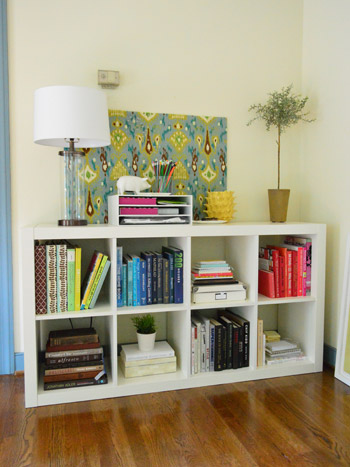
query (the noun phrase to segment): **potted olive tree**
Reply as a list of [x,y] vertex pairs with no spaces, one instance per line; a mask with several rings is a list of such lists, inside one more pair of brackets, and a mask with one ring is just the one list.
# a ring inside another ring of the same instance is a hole
[[154,317],[150,314],[140,316],[136,316],[131,319],[137,331],[137,336],[139,349],[145,352],[153,350],[155,341],[156,331],[156,326]]
[[287,217],[287,213],[290,189],[280,189],[280,161],[281,135],[286,129],[300,121],[311,122],[315,120],[306,118],[309,112],[304,112],[304,108],[309,97],[304,97],[292,94],[292,84],[280,90],[268,94],[269,98],[265,104],[255,104],[249,107],[249,111],[255,111],[257,116],[248,122],[249,125],[256,120],[260,119],[264,121],[268,132],[272,126],[277,128],[277,140],[278,172],[278,178],[277,189],[268,189],[269,196],[270,218],[272,222],[285,222]]

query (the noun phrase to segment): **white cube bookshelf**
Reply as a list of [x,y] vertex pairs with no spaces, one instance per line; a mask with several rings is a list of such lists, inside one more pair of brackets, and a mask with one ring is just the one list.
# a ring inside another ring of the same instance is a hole
[[[236,382],[322,371],[323,350],[324,294],[325,266],[325,246],[326,226],[321,224],[291,223],[280,224],[266,223],[230,223],[218,225],[152,225],[130,226],[92,225],[84,227],[62,227],[47,225],[24,228],[22,232],[22,278],[21,282],[24,326],[25,384],[25,402],[27,407],[73,402]],[[82,274],[95,248],[106,252],[111,260],[111,268],[101,296],[92,310],[42,315],[35,315],[34,248],[35,240],[55,240],[66,239],[82,246]],[[91,317],[109,356],[107,360],[108,384],[97,386],[44,391],[38,354],[44,350],[48,332],[53,329],[70,327],[69,318],[78,326],[87,326]],[[123,246],[124,252],[138,254],[145,249],[160,249],[162,245],[174,245],[184,250],[184,300],[182,304],[164,304],[117,308],[116,303],[116,246]],[[214,316],[221,307],[226,307],[250,320],[250,364],[248,368],[202,373],[191,375],[191,312],[195,310],[207,316]],[[311,296],[271,299],[258,294],[258,258],[259,246],[273,242],[278,244],[285,235],[306,235],[312,238],[312,283]],[[134,314],[154,313],[159,324],[158,339],[167,339],[174,348],[177,356],[177,369],[176,373],[125,379],[118,364],[118,344],[136,341],[130,319]],[[224,259],[234,267],[238,278],[248,285],[247,298],[244,302],[233,302],[222,304],[191,304],[191,261],[203,259]],[[257,320],[259,316],[273,323],[280,332],[296,339],[300,342],[307,359],[303,361],[257,367]]]

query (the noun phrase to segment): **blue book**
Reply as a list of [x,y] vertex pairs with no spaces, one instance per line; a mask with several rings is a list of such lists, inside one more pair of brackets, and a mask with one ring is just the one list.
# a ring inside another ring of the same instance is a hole
[[140,283],[140,258],[136,255],[129,255],[132,259],[133,265],[133,269],[132,267],[133,274],[132,278],[133,284],[132,291],[133,289],[132,300],[132,305],[135,306],[140,306],[141,302],[140,295],[140,288],[141,290]]
[[121,246],[117,247],[117,307],[122,307],[123,305],[122,290],[122,266],[123,252],[123,248],[124,247]]
[[156,255],[157,261],[157,303],[163,303],[163,259],[162,254],[155,250],[154,254]]
[[128,255],[124,257],[124,258],[127,264],[127,306],[132,306],[133,304],[133,261],[129,254]]
[[146,251],[145,252],[141,252],[141,258],[142,258],[147,261],[146,262],[146,301],[147,305],[151,305],[153,303],[152,296],[152,255],[150,252]]
[[146,277],[146,260],[142,259],[140,261],[140,302],[141,306],[147,305],[147,296]]
[[93,296],[91,301],[89,305],[89,309],[90,309],[94,308],[95,304],[100,292],[105,279],[111,264],[110,260],[107,260],[104,267],[99,281],[96,289]]
[[182,250],[178,248],[170,246],[167,247],[163,246],[162,249],[163,253],[168,252],[173,255],[174,263],[174,303],[183,303],[183,263],[184,259]]
[[124,261],[124,259],[123,258],[122,271],[122,296],[123,306],[127,306],[127,265]]
[[173,254],[169,253],[170,252],[163,251],[163,257],[169,260],[169,303],[174,303],[174,261]]

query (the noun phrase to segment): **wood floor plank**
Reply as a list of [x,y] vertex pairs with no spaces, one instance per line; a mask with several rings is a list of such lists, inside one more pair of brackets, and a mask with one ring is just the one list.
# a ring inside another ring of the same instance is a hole
[[38,467],[120,466],[127,467],[208,467],[241,465],[246,466],[296,465],[300,467],[309,465],[324,466],[350,465],[350,388],[334,379],[332,370],[326,369],[323,373],[297,376],[168,392],[30,409],[24,409],[23,378],[11,376],[0,377],[0,465],[7,467],[31,466]]

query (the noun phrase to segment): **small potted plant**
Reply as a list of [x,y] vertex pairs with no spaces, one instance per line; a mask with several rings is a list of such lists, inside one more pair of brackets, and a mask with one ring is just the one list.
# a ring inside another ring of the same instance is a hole
[[311,122],[315,120],[307,119],[308,112],[304,112],[304,108],[309,97],[304,97],[292,94],[292,84],[279,91],[268,93],[269,97],[266,104],[255,104],[249,107],[249,111],[254,110],[256,113],[256,117],[249,121],[248,125],[259,119],[264,120],[268,132],[272,126],[277,128],[277,140],[278,172],[278,178],[277,189],[268,189],[270,212],[270,218],[272,222],[286,222],[289,197],[290,193],[290,189],[280,189],[280,161],[281,135],[286,129],[300,121]]
[[156,332],[156,328],[154,316],[150,314],[140,316],[136,316],[131,319],[137,331],[137,336],[139,349],[145,352],[153,350],[155,341]]

